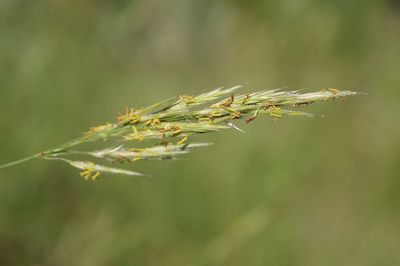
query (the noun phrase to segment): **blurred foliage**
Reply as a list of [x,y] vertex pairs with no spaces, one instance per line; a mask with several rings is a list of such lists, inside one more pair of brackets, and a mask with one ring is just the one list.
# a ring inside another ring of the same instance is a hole
[[198,138],[217,144],[209,148],[200,150],[183,160],[168,162],[139,162],[131,169],[152,174],[153,178],[136,178],[105,176],[96,183],[86,183],[67,165],[36,161],[0,172],[0,265],[349,265],[399,265],[399,252],[400,129],[398,123],[400,87],[400,13],[397,1],[358,0],[350,1],[299,0],[233,1],[156,1],[56,0],[1,0],[0,5],[0,110],[1,114],[0,163],[6,162],[40,151],[78,135],[90,126],[112,119],[117,111],[129,106],[144,106],[181,93],[196,93],[222,86],[246,84],[250,90],[288,86],[307,90],[334,87],[367,92],[369,96],[310,107],[310,111],[325,114],[325,119],[283,119],[276,123],[268,119],[261,119],[245,128],[248,133],[226,132]]

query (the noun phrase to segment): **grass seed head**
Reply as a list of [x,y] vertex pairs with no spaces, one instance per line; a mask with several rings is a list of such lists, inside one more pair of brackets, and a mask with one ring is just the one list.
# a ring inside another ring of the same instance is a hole
[[[237,93],[241,86],[236,86],[228,88],[220,88],[195,96],[182,95],[168,99],[140,109],[126,108],[125,113],[119,113],[115,123],[108,123],[91,128],[81,137],[24,159],[1,166],[3,168],[15,165],[33,159],[38,158],[63,161],[81,170],[80,176],[87,180],[97,180],[101,174],[107,173],[134,176],[139,176],[143,174],[132,171],[101,165],[86,161],[65,159],[66,156],[91,156],[98,159],[104,159],[108,162],[132,162],[153,159],[159,160],[174,159],[178,156],[185,154],[196,148],[211,145],[207,143],[188,143],[189,137],[195,135],[221,131],[232,128],[244,132],[231,121],[241,119],[248,123],[252,122],[262,114],[270,116],[275,122],[285,116],[294,117],[300,116],[307,117],[313,117],[314,115],[296,110],[290,110],[290,108],[301,108],[317,102],[329,101],[359,94],[351,91],[344,91],[333,88],[323,89],[319,91],[308,93],[302,93],[298,91],[287,91],[279,89],[267,90],[244,94]],[[117,142],[120,146],[91,151],[81,151],[71,150],[71,148],[87,142],[94,142],[102,139]],[[159,140],[159,144],[147,144],[147,147],[139,148],[128,148],[132,144],[152,140]]]

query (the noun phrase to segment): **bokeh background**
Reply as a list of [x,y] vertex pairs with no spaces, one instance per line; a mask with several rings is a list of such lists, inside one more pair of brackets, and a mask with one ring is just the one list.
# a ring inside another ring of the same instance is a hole
[[399,125],[400,51],[400,2],[395,0],[336,0],[201,1],[57,0],[0,0],[0,162],[4,163],[42,150],[78,136],[90,126],[113,120],[117,111],[129,106],[144,106],[178,94],[193,94],[223,86],[245,84],[245,91],[286,86],[297,89],[316,90],[329,86],[365,92],[369,95],[307,107],[308,111],[326,115],[324,119],[282,119],[275,123],[267,117],[245,127],[246,135],[233,131],[201,136],[198,140],[215,142],[212,147],[199,150],[179,161],[163,162],[138,162],[129,168],[150,174],[152,178],[133,178],[105,175],[97,182],[84,182],[73,168],[58,162],[35,161],[0,171],[0,265],[285,265],[400,265],[400,129]]

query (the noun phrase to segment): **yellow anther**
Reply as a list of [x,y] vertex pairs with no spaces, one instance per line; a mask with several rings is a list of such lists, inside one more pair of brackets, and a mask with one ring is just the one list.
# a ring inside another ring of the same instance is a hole
[[208,117],[198,117],[198,120],[201,122],[206,122],[210,121],[210,118]]
[[96,133],[110,129],[113,127],[113,124],[109,123],[106,123],[106,124],[94,127],[91,127],[88,131],[83,134],[87,137],[88,137]]
[[178,128],[173,131],[171,133],[172,136],[176,136],[180,134],[181,134],[182,130],[181,128]]
[[132,133],[134,134],[131,134],[124,136],[124,139],[129,140],[144,141],[145,138],[143,134],[136,133]]
[[140,122],[141,118],[140,115],[136,114],[131,116],[130,115],[129,119],[128,119],[131,124],[134,124]]
[[272,107],[274,108],[269,108],[270,115],[273,119],[275,122],[280,118],[282,117],[283,113],[282,114],[282,109],[278,107]]
[[178,145],[182,145],[183,144],[187,141],[189,137],[187,136],[185,136],[185,137],[181,139],[181,140],[177,142]]
[[81,171],[80,175],[83,179],[88,180],[89,176],[90,178],[91,172],[91,171],[86,170],[82,172]]
[[142,148],[131,148],[129,149],[128,150],[128,151],[133,152],[142,152],[146,150]]
[[248,93],[241,103],[241,105],[245,105],[250,99],[251,98],[249,94]]
[[133,120],[139,116],[135,114],[135,112],[134,108],[130,108],[126,107],[125,113],[121,114],[120,112],[119,115],[117,117],[117,121],[120,122],[124,122],[128,121]]
[[129,140],[143,141],[145,137],[144,136],[143,132],[139,132],[136,127],[132,125],[132,131],[133,133],[125,135],[124,138],[124,139]]
[[120,114],[117,118],[117,122],[120,123],[124,123],[128,122],[131,124],[135,124],[139,122],[140,122],[141,118],[140,115],[135,112],[133,108],[129,110],[127,108],[127,110],[125,114]]
[[188,105],[189,104],[194,103],[194,98],[193,96],[185,95],[180,95],[179,98],[180,96],[180,100]]
[[208,118],[211,120],[213,120],[222,116],[223,114],[218,112],[214,112],[210,114],[209,114]]
[[96,172],[91,178],[94,182],[96,180],[100,177],[101,173],[100,172]]
[[241,113],[231,108],[229,108],[225,107],[224,109],[229,112],[230,112],[232,120],[233,119],[239,118],[241,117]]
[[235,113],[231,113],[231,119],[237,119],[241,117],[241,116],[240,112],[233,112]]
[[236,97],[232,94],[230,98],[227,99],[223,102],[219,104],[215,104],[210,107],[212,108],[229,108],[233,103],[235,98]]
[[148,126],[153,126],[158,125],[162,122],[159,121],[161,120],[157,118],[153,119],[152,119],[146,122],[145,125]]
[[177,134],[179,134],[182,130],[179,126],[175,125],[168,125],[164,127],[157,129],[160,131],[158,132],[164,133],[171,132],[172,135]]
[[101,173],[97,171],[98,172],[94,172],[95,163],[88,162],[86,167],[84,169],[80,174],[80,175],[84,180],[88,180],[90,179],[95,180],[99,177]]

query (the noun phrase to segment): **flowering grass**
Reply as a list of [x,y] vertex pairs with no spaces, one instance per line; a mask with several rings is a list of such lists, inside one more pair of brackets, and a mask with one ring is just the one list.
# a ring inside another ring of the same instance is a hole
[[[283,117],[292,116],[312,117],[315,115],[296,110],[316,102],[334,100],[359,94],[351,91],[343,91],[331,88],[309,93],[301,93],[297,91],[268,90],[247,94],[237,93],[241,86],[237,86],[229,88],[220,88],[195,96],[183,95],[165,100],[144,108],[127,108],[124,113],[119,114],[114,123],[109,123],[91,128],[80,137],[24,159],[0,166],[0,169],[22,163],[32,159],[44,159],[61,161],[81,170],[80,175],[86,180],[95,180],[104,173],[138,176],[143,174],[129,170],[125,170],[111,166],[100,165],[88,160],[73,160],[67,158],[74,157],[89,157],[102,159],[109,163],[130,163],[141,160],[170,160],[187,153],[196,148],[207,146],[211,143],[190,143],[190,137],[194,135],[221,131],[228,129],[234,129],[242,131],[233,123],[237,120],[244,120],[247,124],[252,122],[261,116],[268,116],[275,121]],[[75,150],[76,146],[89,142],[110,141],[118,142],[118,146],[92,151]],[[140,142],[148,143],[145,148],[139,148],[135,146]]]

